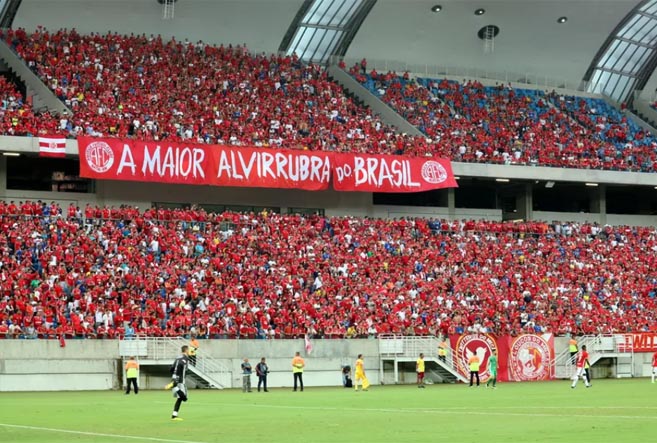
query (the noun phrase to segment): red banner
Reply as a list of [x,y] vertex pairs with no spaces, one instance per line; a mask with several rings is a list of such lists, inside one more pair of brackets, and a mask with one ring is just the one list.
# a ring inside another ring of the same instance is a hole
[[229,147],[221,145],[193,145],[163,142],[144,142],[106,138],[78,137],[80,176],[96,179],[243,187],[289,188],[318,191],[327,189],[332,176],[335,190],[344,191],[385,192],[416,192],[456,186],[449,160],[376,155],[340,154],[322,152]]
[[421,158],[381,155],[341,154],[334,154],[333,187],[339,191],[351,191],[399,193],[406,192],[418,192],[458,186],[453,174],[450,161],[445,159]]
[[618,342],[618,352],[633,352],[648,353],[657,352],[657,333],[635,333],[631,334],[621,334],[623,341],[622,343]]
[[451,345],[454,352],[453,360],[457,370],[464,376],[469,377],[468,359],[475,354],[480,359],[480,381],[486,381],[490,376],[489,359],[493,352],[497,350],[498,358],[498,381],[532,381],[553,379],[555,375],[554,360],[554,334],[530,335],[523,335],[516,337],[505,336],[499,337],[488,334],[466,334],[450,336]]
[[292,188],[308,190],[323,190],[328,188],[331,176],[331,159],[328,153],[316,152],[226,147],[219,145],[190,145],[174,143],[142,142],[127,140],[78,137],[80,165],[80,175],[86,178],[182,184],[249,187]]

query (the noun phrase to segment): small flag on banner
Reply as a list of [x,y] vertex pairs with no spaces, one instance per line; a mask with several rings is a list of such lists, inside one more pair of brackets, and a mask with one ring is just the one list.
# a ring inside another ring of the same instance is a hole
[[305,338],[305,346],[306,354],[309,355],[310,355],[313,349],[313,346],[311,342],[310,338],[308,334],[306,334],[304,338]]
[[64,136],[56,136],[39,137],[39,155],[42,157],[65,157],[66,153],[66,140]]

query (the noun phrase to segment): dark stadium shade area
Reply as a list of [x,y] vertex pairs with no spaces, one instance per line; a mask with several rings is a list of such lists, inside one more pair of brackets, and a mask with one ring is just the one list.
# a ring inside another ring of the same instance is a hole
[[79,177],[79,163],[77,159],[50,159],[21,156],[19,157],[7,157],[7,189],[14,190],[39,191],[70,192],[88,193],[93,191],[93,181]]

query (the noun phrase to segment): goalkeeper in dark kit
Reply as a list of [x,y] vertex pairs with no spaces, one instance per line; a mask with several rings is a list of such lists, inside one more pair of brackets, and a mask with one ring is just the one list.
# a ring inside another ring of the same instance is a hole
[[178,416],[179,410],[182,402],[186,402],[188,398],[187,393],[187,389],[185,382],[186,371],[189,363],[189,349],[186,345],[181,348],[182,354],[174,361],[170,369],[172,378],[172,382],[167,385],[165,389],[171,389],[176,400],[172,414],[171,419],[175,421],[182,421],[183,419]]

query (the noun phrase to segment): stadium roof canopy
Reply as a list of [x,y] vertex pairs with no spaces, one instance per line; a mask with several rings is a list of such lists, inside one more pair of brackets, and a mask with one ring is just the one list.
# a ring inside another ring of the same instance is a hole
[[589,82],[588,87],[589,92],[604,94],[619,102],[626,101],[635,88],[642,89],[653,72],[657,63],[657,0],[645,0],[629,12],[607,39],[593,60],[585,78]]
[[[420,74],[437,75],[448,72],[455,75],[483,76],[512,81],[520,79],[542,85],[601,92],[620,100],[626,99],[633,89],[643,87],[656,66],[657,22],[657,1],[653,0],[177,0],[174,20],[162,20],[162,7],[157,0],[0,0],[0,4],[19,4],[12,26],[33,29],[40,25],[50,29],[75,28],[82,32],[107,32],[159,34],[185,39],[228,44],[245,44],[254,51],[296,53],[305,60],[324,62],[333,54],[356,60],[364,58],[382,68],[406,69]],[[477,33],[489,24],[500,28],[489,53],[484,53],[484,43]]]

